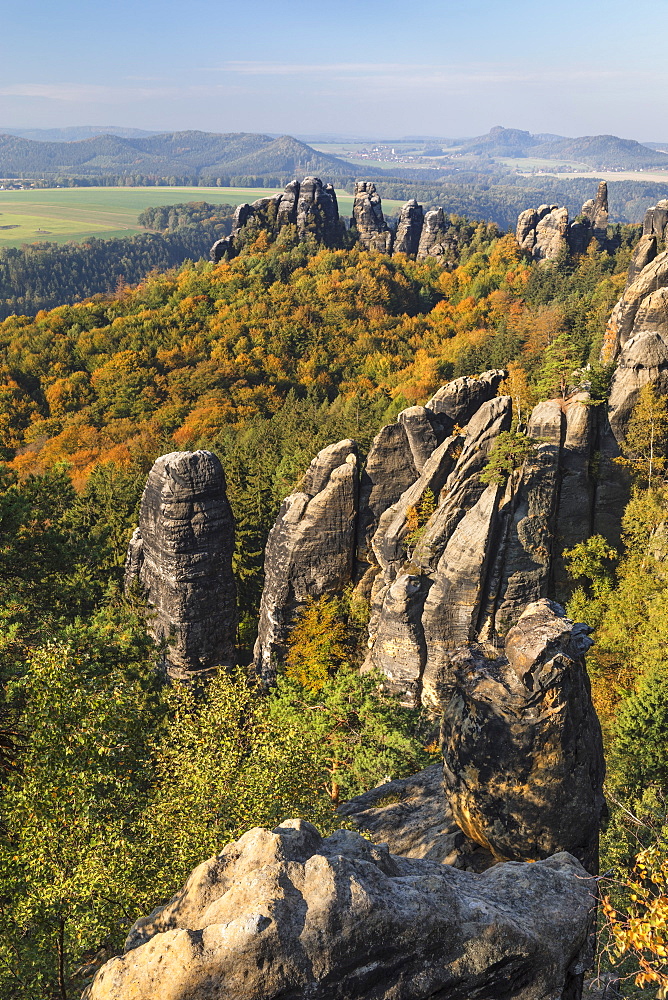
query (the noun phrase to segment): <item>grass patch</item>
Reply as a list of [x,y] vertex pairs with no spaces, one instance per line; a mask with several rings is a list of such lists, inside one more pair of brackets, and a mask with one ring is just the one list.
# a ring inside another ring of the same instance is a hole
[[[83,241],[91,237],[120,238],[146,231],[137,225],[137,215],[147,207],[195,201],[206,201],[213,204],[239,204],[274,195],[278,189],[261,188],[191,187],[149,187],[127,188],[81,188],[14,191],[0,191],[0,226],[13,226],[17,228],[0,229],[0,247],[20,246],[26,243]],[[353,197],[348,193],[337,191],[340,211],[344,216],[352,213]],[[384,204],[390,214],[404,203],[388,199]]]

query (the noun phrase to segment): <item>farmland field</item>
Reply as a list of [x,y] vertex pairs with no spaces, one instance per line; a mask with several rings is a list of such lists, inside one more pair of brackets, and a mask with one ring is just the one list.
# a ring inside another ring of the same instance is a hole
[[[0,191],[0,248],[47,241],[61,243],[70,241],[81,242],[90,237],[107,238],[127,237],[143,231],[137,224],[137,215],[147,207],[194,201],[235,205],[273,195],[277,191],[269,188],[180,187],[143,187],[129,188],[99,187],[13,191]],[[337,191],[341,213],[348,216],[352,210],[352,195]],[[384,205],[391,214],[401,202],[388,200]]]

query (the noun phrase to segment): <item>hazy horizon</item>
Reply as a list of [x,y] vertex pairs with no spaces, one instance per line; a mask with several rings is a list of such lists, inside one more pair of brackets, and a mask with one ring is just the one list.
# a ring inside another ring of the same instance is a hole
[[172,0],[134,4],[119,0],[113,11],[68,0],[55,7],[44,0],[28,0],[5,13],[0,78],[0,128],[57,128],[113,122],[119,127],[164,131],[265,132],[295,135],[338,133],[372,139],[418,135],[453,138],[483,134],[495,125],[571,136],[613,134],[645,141],[663,141],[668,75],[659,45],[648,46],[647,35],[660,37],[668,19],[668,7],[653,0],[638,0],[632,10],[620,0],[563,0],[558,9],[540,0],[513,0],[503,5],[485,0],[416,0],[409,9],[394,0],[370,0],[362,6],[343,0],[328,11],[301,0],[290,0],[280,8],[259,0],[251,8],[193,0],[187,11]]

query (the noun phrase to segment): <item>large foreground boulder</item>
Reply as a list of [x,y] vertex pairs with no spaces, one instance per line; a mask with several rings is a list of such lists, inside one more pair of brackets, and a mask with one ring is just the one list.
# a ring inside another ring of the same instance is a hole
[[134,924],[124,954],[103,965],[87,993],[87,1000],[332,1000],[468,1000],[490,998],[521,1000],[575,1000],[580,994],[582,975],[589,961],[588,949],[594,904],[593,883],[573,857],[565,853],[535,864],[507,863],[477,875],[427,861],[398,857],[346,830],[325,839],[309,824],[293,819],[274,830],[254,829],[197,868],[171,902]]
[[210,452],[201,450],[194,452],[175,452],[160,457],[150,471],[141,501],[139,524],[131,539],[126,564],[125,583],[127,591],[138,585],[148,604],[148,629],[157,642],[168,642],[164,656],[164,666],[169,677],[188,680],[217,666],[234,664],[237,617],[236,590],[231,564],[234,545],[234,521],[226,493],[225,477],[220,461]]
[[529,604],[506,638],[504,655],[490,659],[472,645],[451,660],[452,692],[442,718],[442,746],[445,762],[445,786],[455,820],[469,838],[489,849],[497,859],[535,861],[567,849],[592,873],[597,872],[599,828],[606,810],[602,788],[605,771],[600,727],[591,700],[584,654],[591,644],[588,626],[571,622],[559,605],[545,599]]

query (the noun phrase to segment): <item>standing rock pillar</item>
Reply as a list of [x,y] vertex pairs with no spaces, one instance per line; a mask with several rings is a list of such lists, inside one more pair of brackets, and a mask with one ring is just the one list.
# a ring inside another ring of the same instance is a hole
[[148,601],[148,630],[158,643],[165,640],[169,643],[164,654],[165,671],[171,679],[189,680],[215,667],[234,664],[237,616],[236,591],[231,562],[234,545],[234,521],[226,493],[225,477],[220,461],[208,451],[170,453],[158,459],[149,474],[141,503],[139,526],[131,538],[126,564],[125,590],[138,583]]

